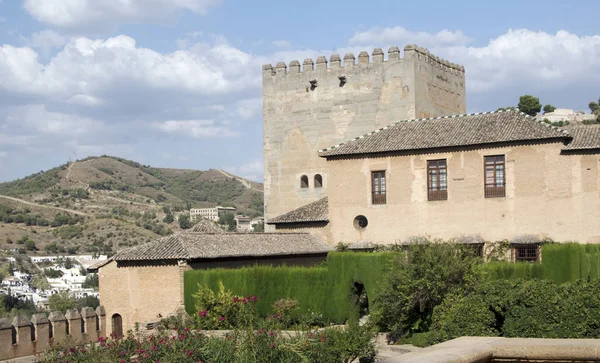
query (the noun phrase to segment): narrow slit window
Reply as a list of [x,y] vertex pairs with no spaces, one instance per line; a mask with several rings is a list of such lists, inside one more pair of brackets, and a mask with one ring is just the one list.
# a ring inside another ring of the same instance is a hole
[[484,165],[485,171],[485,183],[484,187],[485,191],[485,198],[506,197],[505,188],[506,183],[505,174],[505,155],[497,155],[495,156],[485,156],[485,161]]
[[385,171],[373,171],[372,174],[372,204],[386,204],[386,178]]
[[448,200],[447,187],[447,163],[445,158],[440,160],[430,160],[427,162],[428,168],[428,201],[444,200]]

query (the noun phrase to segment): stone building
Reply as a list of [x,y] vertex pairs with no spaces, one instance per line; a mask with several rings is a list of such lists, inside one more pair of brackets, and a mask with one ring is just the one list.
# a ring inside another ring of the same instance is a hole
[[258,264],[269,265],[311,266],[326,259],[331,247],[316,237],[306,233],[281,234],[265,233],[208,233],[188,232],[165,237],[153,242],[120,251],[110,259],[89,269],[93,271],[98,271],[100,298],[106,312],[108,333],[123,334],[129,329],[133,329],[136,323],[145,323],[155,321],[159,318],[183,311],[184,307],[184,272],[191,269],[224,268],[236,268]]
[[343,64],[339,55],[333,55],[328,59],[322,56],[316,59],[316,66],[312,59],[305,59],[301,67],[299,61],[293,61],[288,65],[280,61],[275,67],[268,64],[263,67],[264,168],[265,216],[267,220],[327,196],[330,185],[328,163],[317,154],[319,150],[365,133],[375,128],[383,127],[397,120],[466,113],[464,67],[445,61],[414,45],[405,46],[403,58],[398,47],[389,48],[386,60],[382,50],[377,47],[370,56],[367,52],[360,52],[357,64],[352,53],[344,55]]
[[190,218],[195,221],[199,218],[202,218],[214,221],[218,221],[220,217],[228,213],[235,215],[237,210],[235,207],[227,207],[217,206],[213,208],[198,208],[190,209]]
[[517,111],[494,112],[401,121],[320,151],[318,155],[327,161],[329,186],[328,197],[277,217],[268,221],[279,230],[295,230],[307,228],[331,243],[401,243],[417,236],[451,239],[475,234],[484,241],[511,240],[520,245],[525,244],[522,236],[534,236],[534,242],[544,237],[560,241],[575,241],[585,243],[600,243],[600,126],[581,126],[564,129],[553,127]]

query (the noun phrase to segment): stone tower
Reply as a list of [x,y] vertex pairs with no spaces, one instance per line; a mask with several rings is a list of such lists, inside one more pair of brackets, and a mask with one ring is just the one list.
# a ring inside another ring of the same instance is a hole
[[402,58],[398,47],[389,47],[387,60],[381,48],[375,48],[371,56],[365,50],[358,55],[358,63],[352,53],[346,54],[343,60],[336,53],[329,58],[319,56],[314,63],[312,59],[305,59],[301,66],[298,61],[263,66],[263,90],[264,156],[265,178],[264,182],[266,220],[300,207],[327,195],[328,183],[328,173],[326,161],[318,156],[318,151],[400,120],[466,113],[464,67],[441,59],[415,45],[407,45]]

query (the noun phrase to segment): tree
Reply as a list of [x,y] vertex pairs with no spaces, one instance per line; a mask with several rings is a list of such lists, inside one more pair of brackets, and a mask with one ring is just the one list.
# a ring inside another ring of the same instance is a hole
[[11,238],[7,237],[6,239],[6,243],[9,244],[13,244],[13,242]]
[[174,217],[172,213],[169,211],[166,215],[164,219],[163,218],[163,223],[165,223],[169,224],[173,222],[174,221]]
[[519,110],[531,116],[536,116],[541,110],[542,106],[540,102],[539,103],[539,99],[531,95],[525,95],[520,97],[518,105]]
[[513,106],[508,106],[510,107],[501,107],[496,110],[499,111],[503,111],[514,110],[517,108]]
[[236,223],[234,215],[230,213],[226,213],[222,215],[219,218],[218,222],[220,225],[227,226],[227,230],[230,232],[234,232],[237,228],[237,223]]
[[59,311],[64,312],[69,309],[77,308],[77,303],[76,299],[71,296],[68,291],[61,291],[61,292],[51,295],[48,299],[51,311]]
[[257,223],[254,227],[253,231],[259,233],[265,232],[264,231],[264,223]]
[[35,241],[31,240],[28,240],[25,242],[25,246],[26,250],[31,251],[37,251],[38,249],[36,245]]
[[548,113],[552,112],[557,108],[549,104],[546,104],[543,108],[544,113]]
[[92,288],[97,290],[99,286],[99,282],[98,275],[95,273],[90,273],[92,274],[87,275],[85,280],[83,284],[82,285],[83,288]]
[[74,265],[73,261],[69,258],[66,258],[66,259],[64,263],[64,268],[67,269],[71,269]]
[[188,229],[192,227],[192,222],[191,224],[190,216],[186,214],[180,214],[178,218],[179,225],[181,229]]
[[599,103],[594,102],[590,102],[589,105],[589,107],[592,113],[596,113],[599,109],[600,105],[599,107],[600,100],[599,99]]

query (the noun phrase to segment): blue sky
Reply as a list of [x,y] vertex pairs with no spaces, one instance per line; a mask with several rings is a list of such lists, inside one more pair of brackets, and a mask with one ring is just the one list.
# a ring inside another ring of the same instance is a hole
[[530,93],[558,107],[586,110],[589,102],[600,97],[600,32],[597,15],[600,11],[599,1],[429,1],[425,2],[383,1],[353,2],[332,0],[324,2],[189,0],[0,0],[0,181],[7,181],[90,155],[110,154],[157,166],[200,169],[221,168],[255,180],[262,180],[261,64],[311,57],[417,43],[439,56],[466,67],[468,112],[479,112],[516,104],[519,95]]

